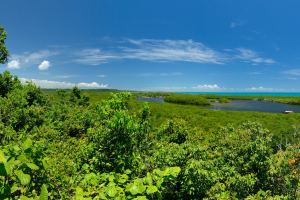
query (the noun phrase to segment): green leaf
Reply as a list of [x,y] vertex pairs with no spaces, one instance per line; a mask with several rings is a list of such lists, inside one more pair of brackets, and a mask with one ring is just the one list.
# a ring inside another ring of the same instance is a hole
[[42,200],[48,200],[48,194],[47,187],[44,183],[41,188],[41,191],[39,199]]
[[173,177],[177,177],[181,170],[181,168],[179,167],[171,167],[169,168],[169,172]]
[[149,171],[144,179],[145,183],[149,185],[152,185],[153,183],[153,181],[150,173],[149,174]]
[[34,200],[31,198],[29,198],[25,196],[21,196],[20,199],[21,200]]
[[117,181],[120,183],[125,183],[128,179],[128,175],[126,174],[122,174],[122,175],[118,177]]
[[152,194],[158,191],[157,187],[152,185],[150,187],[149,185],[146,192],[148,193],[146,194]]
[[16,170],[15,173],[20,181],[22,185],[27,185],[29,184],[31,179],[30,175],[24,173],[20,170]]
[[19,189],[18,185],[16,184],[14,184],[11,188],[11,193],[13,193]]
[[6,163],[7,161],[7,159],[6,159],[3,151],[1,149],[0,151],[0,163]]
[[25,141],[21,146],[23,150],[25,150],[29,149],[32,145],[32,140],[28,138],[28,139],[25,140]]
[[13,159],[10,160],[5,164],[4,165],[6,172],[6,173],[9,177],[12,173],[13,168],[15,165],[16,161]]
[[132,195],[141,194],[145,191],[146,187],[146,186],[143,185],[142,180],[138,180],[140,179],[137,180],[133,182],[135,183],[128,184],[126,188],[126,191],[129,191]]
[[116,187],[114,186],[111,186],[107,187],[107,188],[106,192],[109,197],[115,197],[117,193]]
[[26,163],[26,164],[30,169],[34,170],[38,170],[40,168],[38,166],[33,163]]
[[134,200],[147,200],[146,196],[139,196],[133,199]]

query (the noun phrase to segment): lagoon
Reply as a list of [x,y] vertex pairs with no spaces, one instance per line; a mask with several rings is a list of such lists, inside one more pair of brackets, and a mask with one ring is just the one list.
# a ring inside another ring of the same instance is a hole
[[287,111],[300,112],[300,106],[298,105],[293,105],[280,103],[269,101],[248,100],[232,100],[231,102],[227,103],[221,103],[215,102],[217,103],[212,103],[211,110],[224,110],[245,111],[253,111],[264,112],[281,113],[285,111]]

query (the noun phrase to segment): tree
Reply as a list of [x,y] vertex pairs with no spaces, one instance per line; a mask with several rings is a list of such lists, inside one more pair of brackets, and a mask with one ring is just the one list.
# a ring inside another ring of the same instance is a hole
[[0,27],[0,63],[4,64],[5,63],[6,63],[8,59],[9,53],[6,47],[5,42],[7,34],[6,33],[5,29],[1,26]]

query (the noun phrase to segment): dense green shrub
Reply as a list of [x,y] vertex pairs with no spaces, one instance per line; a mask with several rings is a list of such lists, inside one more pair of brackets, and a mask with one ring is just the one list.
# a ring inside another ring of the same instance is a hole
[[[47,95],[32,83],[23,84],[8,72],[4,72],[0,77],[0,89],[2,86],[0,101],[0,198],[17,199],[21,198],[26,199],[299,199],[300,157],[299,135],[296,133],[290,136],[295,142],[282,146],[269,130],[254,122],[246,122],[236,126],[230,125],[201,130],[189,125],[194,116],[188,116],[183,120],[177,116],[167,119],[159,126],[153,124],[153,114],[150,110],[151,103],[143,105],[135,104],[129,92],[117,92],[100,102],[90,103],[89,98],[76,87],[71,90],[60,90],[53,96]],[[201,105],[206,104],[205,100],[197,96],[187,96],[186,100],[182,100],[175,95],[174,102]],[[208,122],[213,126],[214,119],[207,118],[207,113],[201,112],[198,122],[203,124]],[[174,96],[170,93],[166,98]],[[163,106],[172,104],[160,104]]]

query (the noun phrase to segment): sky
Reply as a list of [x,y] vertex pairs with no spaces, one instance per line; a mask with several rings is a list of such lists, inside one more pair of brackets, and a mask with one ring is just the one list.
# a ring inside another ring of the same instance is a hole
[[6,29],[8,35],[6,43],[11,55],[8,63],[0,66],[0,71],[8,70],[12,73],[20,77],[23,82],[32,81],[43,88],[69,88],[76,85],[83,89],[88,88],[102,88],[156,91],[225,92],[300,92],[300,0],[253,0],[249,1],[235,0],[191,0],[187,1],[179,0],[59,0],[10,0],[1,2],[0,24]]

